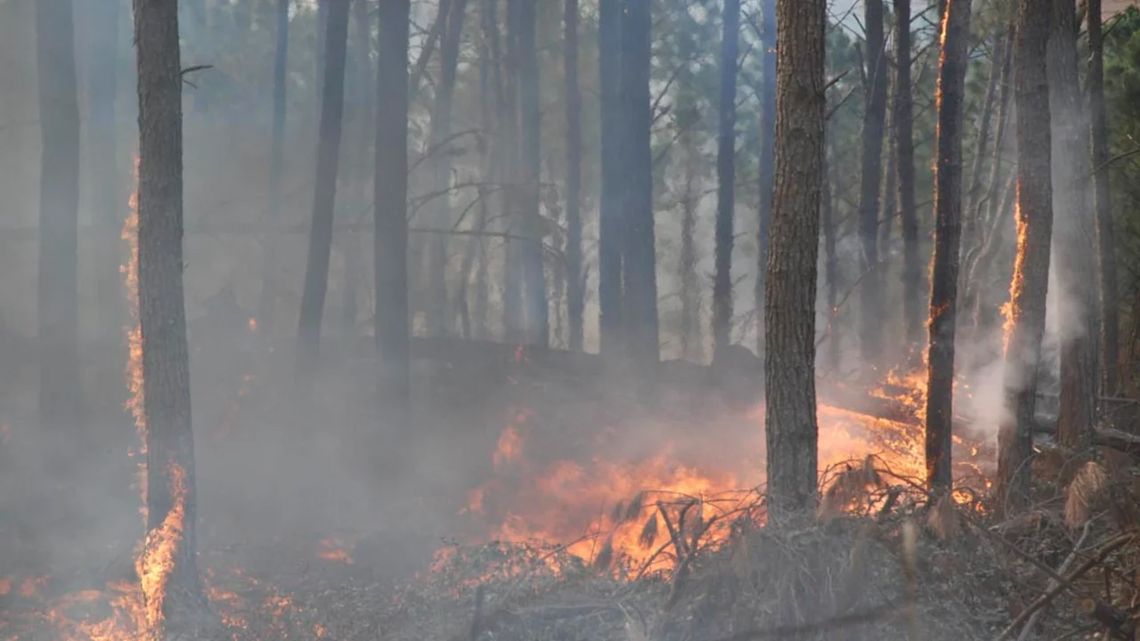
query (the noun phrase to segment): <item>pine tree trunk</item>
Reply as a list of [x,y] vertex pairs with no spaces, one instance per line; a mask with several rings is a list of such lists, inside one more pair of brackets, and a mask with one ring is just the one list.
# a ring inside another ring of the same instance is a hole
[[629,342],[629,356],[636,365],[648,369],[659,361],[656,267],[652,181],[650,76],[652,26],[650,0],[627,0],[626,14],[622,26],[622,96],[626,113],[627,145],[624,155],[626,185],[623,212],[625,219],[625,246],[624,261],[627,289],[623,296],[626,302],[626,332]]
[[896,45],[898,61],[896,68],[894,110],[894,141],[897,158],[897,204],[899,211],[904,251],[903,282],[903,308],[906,342],[912,347],[920,344],[923,323],[921,307],[923,300],[922,290],[923,270],[920,257],[915,189],[915,173],[913,127],[913,91],[911,77],[911,59],[912,51],[910,25],[911,17],[911,0],[894,0],[896,31]]
[[579,84],[579,0],[564,0],[564,53],[565,103],[567,122],[566,134],[567,138],[566,213],[567,235],[566,243],[567,307],[569,330],[569,350],[580,352],[583,348],[584,280],[582,262],[582,227],[580,211],[582,146],[581,125],[581,92]]
[[873,364],[879,360],[881,341],[882,309],[881,277],[879,273],[878,235],[879,194],[882,172],[882,156],[887,90],[887,69],[883,28],[883,0],[864,0],[866,38],[864,54],[866,81],[866,101],[863,119],[859,224],[865,274],[860,289],[860,345],[864,363]]
[[[525,234],[520,214],[523,206],[523,183],[519,155],[521,151],[520,134],[519,76],[520,72],[519,30],[521,3],[528,0],[506,0],[506,72],[504,82],[504,103],[501,111],[505,125],[502,129],[503,161],[506,187],[503,194],[504,218],[507,222],[507,231],[516,237]],[[504,339],[508,342],[519,344],[525,343],[525,322],[523,266],[523,251],[517,239],[510,239],[505,244],[503,297]]]
[[722,19],[723,24],[720,66],[720,92],[718,109],[717,196],[717,209],[715,231],[715,269],[713,297],[714,360],[731,344],[733,308],[732,254],[734,243],[735,193],[735,141],[737,62],[739,52],[740,0],[724,0]]
[[766,291],[766,424],[768,497],[772,519],[781,519],[796,511],[813,509],[817,499],[817,452],[818,436],[815,389],[815,308],[819,227],[824,158],[825,87],[824,82],[826,0],[779,0],[777,15],[781,46],[778,51],[775,169],[771,246]]
[[[289,10],[290,0],[277,0],[275,19],[276,28],[273,79],[273,113],[269,179],[269,213],[278,220],[281,216],[282,200],[281,185],[284,163],[284,138],[287,113],[287,67],[289,40]],[[274,235],[268,235],[262,241],[263,257],[262,289],[259,296],[257,318],[262,332],[267,332],[271,328],[277,301],[277,242]]]
[[525,239],[520,248],[523,277],[526,326],[526,344],[546,349],[549,343],[549,303],[547,297],[543,250],[544,224],[541,216],[540,167],[541,113],[538,60],[536,40],[537,18],[537,0],[514,0],[519,3],[518,38],[519,64],[518,68],[519,114],[519,155],[521,211]]
[[758,165],[759,173],[759,195],[757,241],[758,264],[754,296],[757,322],[757,355],[763,354],[765,348],[764,312],[768,254],[774,178],[775,113],[776,97],[776,57],[777,39],[776,16],[776,0],[762,0],[761,9],[762,84],[760,90],[760,145]]
[[[434,229],[451,229],[450,189],[452,169],[449,139],[452,135],[453,103],[461,35],[466,12],[467,0],[451,0],[441,6],[441,11],[446,11],[444,32],[440,44],[440,77],[435,96],[431,120],[431,164],[433,176],[433,191],[442,194],[432,201],[428,219],[429,226]],[[446,233],[434,233],[428,240],[428,254],[427,331],[430,336],[442,336],[448,333],[448,322],[446,272],[448,245]]]
[[1051,150],[1049,89],[1046,71],[1046,56],[1052,0],[1019,0],[1014,60],[1017,151],[1017,251],[1007,323],[1003,388],[1006,410],[999,426],[998,472],[994,488],[1001,505],[1017,511],[1027,503],[1029,489],[1029,465],[1042,335],[1044,330],[1052,227],[1052,186],[1050,176]]
[[298,365],[301,370],[315,368],[318,354],[322,320],[327,289],[344,101],[344,89],[347,37],[350,0],[328,0],[329,10],[327,21],[324,80],[322,95],[314,193],[314,201],[298,335]]
[[925,452],[927,482],[932,490],[941,494],[949,491],[952,485],[951,459],[956,316],[962,209],[963,166],[962,151],[967,53],[972,0],[949,0],[942,22],[942,32],[937,97],[938,118],[935,175],[935,239],[930,306]]
[[621,156],[625,146],[623,140],[626,134],[621,97],[621,52],[623,9],[624,0],[599,0],[599,23],[598,32],[600,103],[600,174],[599,271],[600,353],[605,356],[615,356],[622,351],[622,296],[623,286],[622,235],[623,219],[622,204],[624,163]]
[[[158,633],[194,625],[206,607],[196,563],[196,497],[188,351],[183,283],[182,83],[179,46],[177,1],[134,0],[135,36],[137,51],[139,120],[138,255],[138,297],[141,337],[147,478],[146,497],[148,538],[143,551],[145,559],[154,544],[153,533],[165,533],[175,540],[175,552],[169,574],[164,574],[166,595],[161,605],[164,622],[151,619],[151,625],[165,625]],[[144,597],[153,597],[144,584]],[[177,540],[177,528],[181,528],[181,540]]]
[[35,2],[39,109],[41,134],[40,221],[37,312],[38,316],[38,348],[40,364],[39,411],[41,426],[50,429],[78,429],[80,394],[78,367],[78,309],[77,294],[79,163],[80,127],[76,76],[73,9],[71,0],[39,0]]
[[1094,189],[1097,230],[1097,253],[1100,281],[1101,361],[1103,394],[1116,395],[1119,387],[1119,317],[1116,257],[1110,194],[1110,174],[1108,170],[1108,127],[1104,96],[1103,30],[1101,22],[1101,0],[1088,0],[1087,4],[1090,63],[1087,78],[1091,127],[1092,167],[1094,174]]
[[407,211],[408,173],[408,58],[410,23],[410,0],[387,0],[380,4],[379,18],[378,87],[375,158],[374,205],[374,235],[375,335],[378,357],[380,400],[397,412],[406,412],[410,404],[410,340],[408,282],[408,234]]
[[697,146],[696,136],[689,126],[680,135],[680,142],[683,154],[683,181],[680,260],[679,267],[681,318],[680,334],[682,357],[694,362],[702,362],[704,357],[702,346],[700,315],[700,292],[697,268],[697,250],[695,238],[699,192],[699,169],[702,161]]
[[1061,444],[1076,448],[1090,441],[1095,420],[1097,389],[1096,339],[1099,327],[1096,317],[1097,298],[1095,252],[1096,222],[1091,189],[1089,125],[1077,67],[1077,30],[1075,0],[1054,0],[1049,45],[1048,63],[1052,128],[1052,168],[1055,237],[1061,250],[1056,255],[1056,280],[1066,312],[1059,330],[1061,356],[1060,373],[1060,396],[1057,438]]

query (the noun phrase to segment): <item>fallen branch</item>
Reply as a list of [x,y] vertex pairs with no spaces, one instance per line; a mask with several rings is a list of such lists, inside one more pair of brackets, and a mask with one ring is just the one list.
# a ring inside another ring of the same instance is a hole
[[1075,581],[1102,562],[1109,554],[1125,544],[1133,540],[1135,535],[1132,531],[1118,536],[1103,545],[1098,553],[1080,566],[1062,581],[1058,582],[1022,611],[1020,615],[996,637],[995,641],[1001,641],[1026,622],[1039,610],[1047,606],[1063,591]]

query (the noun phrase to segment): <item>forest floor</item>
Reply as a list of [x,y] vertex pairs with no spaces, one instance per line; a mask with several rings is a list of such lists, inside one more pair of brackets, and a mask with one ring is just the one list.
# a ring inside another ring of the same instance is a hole
[[[910,455],[919,455],[906,394],[875,396],[860,410],[891,414],[837,428],[830,424],[854,413],[851,391],[834,384],[824,395],[847,399],[820,412],[830,488],[819,519],[778,528],[764,526],[761,415],[749,398],[758,383],[747,371],[720,372],[682,364],[665,365],[653,397],[627,373],[602,372],[592,359],[542,357],[511,349],[423,345],[416,369],[417,434],[401,440],[372,408],[371,363],[356,345],[332,345],[318,377],[299,388],[285,349],[271,354],[253,340],[196,351],[193,374],[197,451],[200,566],[211,605],[233,641],[335,639],[702,640],[780,638],[993,639],[1020,616],[1010,638],[1052,638],[1110,629],[1117,639],[1131,632],[1132,560],[1140,558],[1140,544],[1116,540],[1134,527],[1100,503],[1088,525],[1066,525],[1061,474],[1039,487],[1041,499],[1026,517],[1004,522],[972,494],[931,507],[909,484]],[[134,580],[132,558],[141,534],[133,428],[113,399],[96,408],[82,446],[31,431],[27,396],[5,398],[0,461],[0,640],[133,638],[115,599]],[[87,377],[93,398],[121,399],[121,373],[107,369]],[[401,442],[399,453],[361,454],[376,442]],[[982,443],[971,447],[979,461],[993,452]],[[1037,601],[1052,590],[1061,593],[1044,608]]]

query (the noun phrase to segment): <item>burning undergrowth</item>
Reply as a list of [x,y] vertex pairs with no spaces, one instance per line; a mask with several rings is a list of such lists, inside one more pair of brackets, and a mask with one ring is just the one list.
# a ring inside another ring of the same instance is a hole
[[[490,458],[489,480],[470,490],[464,513],[478,525],[478,538],[530,544],[557,543],[587,563],[604,567],[619,565],[637,575],[674,568],[684,555],[661,541],[681,538],[692,548],[721,546],[741,520],[763,525],[764,448],[762,407],[742,413],[720,409],[688,390],[676,390],[650,418],[626,419],[598,416],[592,421],[544,413],[532,406],[517,406],[509,411]],[[903,376],[893,371],[867,393],[837,385],[825,388],[819,410],[820,478],[824,492],[819,514],[828,519],[843,513],[870,514],[892,510],[902,497],[923,495],[925,380],[921,372]],[[993,448],[982,438],[966,433],[955,437],[955,474],[962,488],[955,497],[982,510],[978,499],[987,488]],[[597,414],[596,408],[581,407],[582,415]]]

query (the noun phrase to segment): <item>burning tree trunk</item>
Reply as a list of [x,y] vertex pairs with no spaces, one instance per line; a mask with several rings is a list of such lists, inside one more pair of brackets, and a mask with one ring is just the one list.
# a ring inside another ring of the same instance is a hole
[[378,92],[375,154],[374,223],[375,340],[378,352],[380,399],[399,412],[407,410],[410,402],[410,340],[408,286],[408,226],[406,217],[408,182],[408,59],[410,20],[410,0],[387,0],[379,5]]
[[938,117],[935,175],[935,245],[930,308],[925,455],[928,485],[941,494],[951,489],[952,410],[959,256],[962,209],[962,148],[965,82],[971,8],[971,0],[949,0],[941,20],[941,49],[937,90]]
[[319,348],[320,333],[327,288],[344,100],[344,83],[350,0],[329,0],[320,120],[313,211],[298,334],[298,366],[302,369],[314,367]]
[[518,3],[517,44],[518,53],[519,155],[521,209],[525,240],[520,252],[522,261],[527,333],[527,343],[545,349],[549,342],[549,306],[547,298],[543,251],[544,223],[541,216],[540,171],[541,109],[539,91],[538,57],[536,43],[537,13],[537,0],[514,0]]
[[[440,44],[440,78],[436,92],[431,117],[431,164],[433,176],[433,190],[441,195],[433,200],[429,215],[429,226],[435,229],[447,229],[451,227],[450,190],[452,167],[449,138],[452,134],[452,108],[462,28],[466,12],[466,0],[450,0],[440,4],[440,11],[444,13],[444,31]],[[441,336],[447,333],[447,320],[450,316],[447,310],[446,270],[448,245],[446,233],[433,233],[428,240],[427,265],[428,284],[426,321],[429,336]]]
[[584,277],[582,265],[582,227],[580,215],[582,141],[581,134],[581,93],[578,76],[579,64],[579,5],[578,0],[564,0],[564,66],[567,127],[566,132],[567,139],[566,212],[567,236],[566,242],[567,308],[569,331],[569,347],[571,351],[581,351],[583,347]]
[[[269,212],[279,219],[282,199],[281,186],[284,158],[283,148],[287,109],[287,66],[289,39],[289,10],[290,0],[277,0],[276,13],[276,37],[273,76],[274,81],[272,135],[269,178]],[[276,238],[270,235],[263,239],[263,261],[262,288],[259,298],[257,316],[262,331],[267,331],[271,326],[273,313],[277,300]]]
[[755,292],[755,300],[757,323],[757,354],[763,354],[765,347],[764,342],[765,330],[763,326],[764,315],[767,264],[769,247],[769,231],[771,218],[774,175],[774,155],[777,29],[776,24],[776,0],[763,0],[761,8],[762,85],[760,91],[760,114],[759,193],[757,246],[758,264]]
[[825,89],[824,80],[826,0],[778,0],[778,28],[781,45],[778,51],[776,142],[771,254],[768,263],[766,298],[766,428],[769,505],[775,519],[794,511],[812,508],[816,500],[817,450],[818,436],[815,389],[815,304],[821,187],[823,182]]
[[623,269],[622,260],[622,201],[624,164],[621,155],[624,149],[623,139],[626,132],[623,122],[621,95],[621,40],[623,13],[623,0],[599,0],[599,21],[598,34],[600,101],[600,165],[601,171],[599,259],[600,351],[603,355],[612,355],[621,350]]
[[628,0],[622,27],[622,91],[627,131],[625,155],[626,183],[623,211],[625,218],[625,247],[624,258],[626,290],[624,294],[627,313],[625,317],[630,356],[634,363],[647,368],[659,360],[656,267],[653,202],[651,139],[652,114],[649,90],[652,30],[650,0]]
[[732,270],[732,256],[734,240],[735,194],[735,139],[737,62],[739,46],[740,0],[724,0],[718,119],[719,125],[717,163],[718,194],[715,233],[715,271],[713,295],[713,330],[715,345],[714,354],[718,355],[730,345],[733,313]]
[[189,380],[189,364],[183,291],[183,215],[181,78],[177,2],[134,1],[139,111],[138,298],[142,361],[143,423],[145,429],[147,537],[137,565],[152,639],[161,638],[167,628],[196,625],[205,608],[196,563],[195,475]]
[[1055,223],[1058,245],[1056,272],[1061,304],[1067,311],[1059,329],[1061,354],[1060,409],[1057,431],[1058,442],[1068,446],[1078,446],[1090,439],[1095,417],[1097,388],[1096,339],[1097,332],[1096,313],[1095,219],[1090,188],[1089,128],[1083,103],[1077,66],[1077,26],[1074,0],[1054,0],[1048,55],[1049,86],[1052,127],[1052,173]]
[[922,329],[922,297],[920,293],[923,272],[919,255],[915,189],[915,177],[913,127],[913,93],[911,77],[911,34],[910,29],[911,13],[910,0],[894,0],[897,60],[893,109],[893,125],[897,162],[897,204],[901,221],[901,231],[904,247],[903,281],[904,285],[903,302],[906,342],[912,346],[918,345]]
[[35,3],[39,107],[42,148],[40,184],[40,220],[37,311],[38,317],[38,349],[40,365],[39,414],[42,426],[49,429],[76,428],[79,414],[77,271],[78,249],[79,144],[80,128],[76,81],[73,9],[71,0],[42,0]]
[[1051,145],[1049,91],[1046,69],[1046,54],[1052,0],[1019,0],[1014,58],[1017,152],[1017,254],[1010,294],[1005,343],[1004,398],[1006,409],[999,427],[999,457],[995,491],[1003,505],[1015,510],[1025,505],[1029,489],[1029,459],[1034,421],[1038,365],[1044,328],[1052,226],[1052,186],[1050,176]]
[[885,51],[882,0],[864,0],[866,37],[864,55],[866,79],[866,99],[863,122],[861,166],[861,185],[859,209],[859,225],[863,256],[863,268],[866,272],[861,289],[860,320],[860,347],[866,364],[878,361],[881,338],[881,315],[882,311],[877,240],[878,232],[879,195],[882,171],[882,148],[884,132],[887,91],[887,68]]
[[1101,21],[1101,0],[1088,0],[1087,8],[1090,61],[1088,76],[1089,105],[1091,126],[1091,140],[1097,234],[1097,252],[1100,282],[1101,358],[1103,392],[1107,394],[1115,394],[1118,388],[1119,348],[1119,319],[1115,248],[1110,196],[1110,177],[1108,169],[1108,129],[1104,93],[1103,31]]

